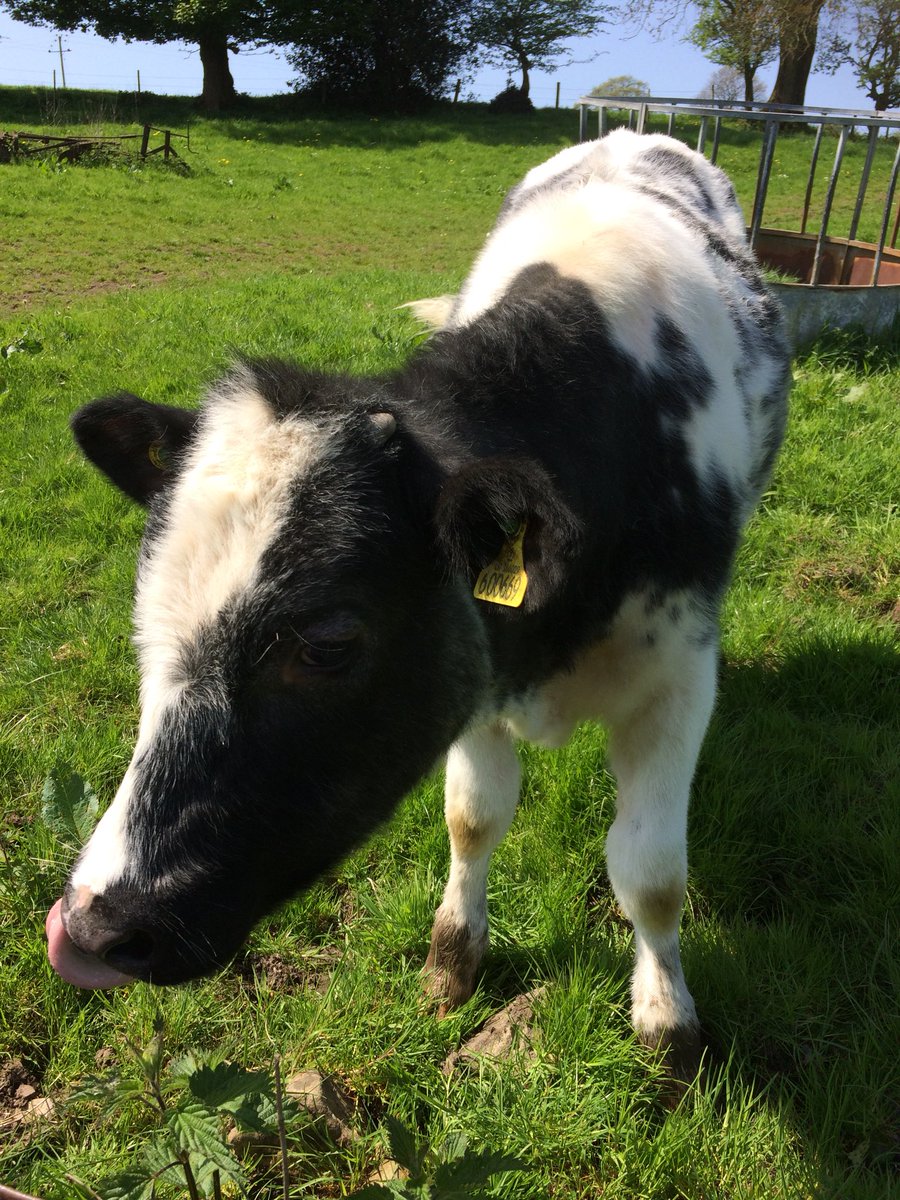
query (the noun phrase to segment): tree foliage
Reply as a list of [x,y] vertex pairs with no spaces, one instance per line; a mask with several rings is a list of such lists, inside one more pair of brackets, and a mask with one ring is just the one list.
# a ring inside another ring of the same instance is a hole
[[[735,102],[746,101],[746,84],[743,72],[729,66],[720,66],[711,76],[699,94],[698,99],[712,99]],[[754,78],[752,85],[752,100],[759,101],[764,99],[766,88],[761,80]]]
[[[240,44],[260,44],[274,41],[273,30],[278,29],[278,0],[141,0],[140,4],[131,0],[0,0],[15,19],[31,24],[46,24],[65,31],[91,31],[106,39],[160,43],[181,41],[198,46],[203,69],[203,105],[210,110],[218,109],[235,98],[234,84],[228,64],[228,52],[236,50]],[[283,5],[293,7],[289,0],[282,0]]]
[[471,31],[472,40],[482,48],[482,62],[521,72],[520,92],[527,97],[530,90],[530,72],[534,69],[549,69],[560,56],[566,53],[566,43],[573,39],[593,35],[607,19],[609,7],[598,0],[477,0],[473,12]]
[[832,33],[821,56],[820,65],[822,70],[833,71],[848,63],[853,69],[859,86],[871,100],[876,109],[882,110],[900,107],[900,0],[857,0],[847,17],[845,29]]
[[330,100],[345,99],[376,110],[415,108],[425,99],[440,97],[453,73],[472,50],[468,27],[470,0],[354,0],[353,4],[299,5],[283,39],[294,44],[287,58],[300,75],[297,88]]
[[651,96],[650,88],[648,83],[631,75],[625,74],[611,77],[597,85],[592,89],[590,94],[596,96],[621,96],[632,97]]
[[754,100],[754,80],[758,69],[776,59],[778,52],[778,34],[772,0],[698,0],[699,18],[688,35],[688,40],[701,49],[711,61],[739,73],[743,81],[743,99],[748,102]]

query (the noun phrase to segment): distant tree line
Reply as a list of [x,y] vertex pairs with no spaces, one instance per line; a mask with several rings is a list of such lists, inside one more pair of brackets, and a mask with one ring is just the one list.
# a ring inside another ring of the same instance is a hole
[[377,0],[325,0],[0,0],[0,8],[26,23],[51,25],[62,31],[89,30],[109,39],[188,43],[197,46],[203,70],[202,105],[210,111],[226,107],[236,98],[228,57],[243,47],[280,46],[297,72],[296,88],[329,103],[348,102],[374,110],[413,109],[446,93],[453,79],[484,64],[505,67],[511,91],[528,107],[531,71],[551,68],[566,53],[570,40],[594,36],[608,23],[640,23],[661,37],[685,36],[725,72],[707,85],[732,90],[741,81],[744,101],[760,97],[759,70],[777,62],[777,73],[769,99],[772,103],[803,104],[810,70],[832,71],[850,63],[862,88],[877,109],[900,107],[900,0]]

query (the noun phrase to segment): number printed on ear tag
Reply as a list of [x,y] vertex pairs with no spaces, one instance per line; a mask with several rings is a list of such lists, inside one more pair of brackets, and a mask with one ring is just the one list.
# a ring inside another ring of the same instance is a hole
[[523,521],[502,547],[496,559],[481,571],[476,581],[473,594],[475,598],[488,602],[511,607],[519,607],[523,601],[528,581],[523,558],[523,542],[527,523]]

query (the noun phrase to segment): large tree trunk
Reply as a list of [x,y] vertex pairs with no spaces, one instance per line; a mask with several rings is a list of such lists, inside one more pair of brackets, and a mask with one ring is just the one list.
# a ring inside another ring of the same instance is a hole
[[520,61],[520,68],[522,72],[521,92],[524,98],[529,97],[530,85],[529,68],[530,64],[528,60],[524,58]]
[[792,21],[783,26],[778,71],[769,102],[775,104],[803,105],[805,101],[805,92],[815,53],[819,18],[825,0],[814,0],[802,11],[795,10]]
[[743,67],[744,95],[745,103],[749,104],[753,102],[754,98],[754,91],[755,69],[750,65],[745,63]]
[[228,39],[224,32],[212,31],[202,35],[198,40],[200,57],[203,69],[203,88],[201,98],[202,107],[207,111],[216,112],[232,103],[236,97],[236,92],[228,61]]

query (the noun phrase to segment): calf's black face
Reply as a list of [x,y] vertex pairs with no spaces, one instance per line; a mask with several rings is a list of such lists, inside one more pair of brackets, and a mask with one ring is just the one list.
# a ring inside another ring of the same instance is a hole
[[72,422],[81,447],[129,494],[150,504],[136,587],[135,626],[141,673],[141,721],[135,754],[116,797],[85,849],[48,921],[51,960],[62,975],[81,986],[107,986],[133,976],[170,984],[210,971],[228,960],[258,918],[320,875],[375,827],[458,734],[485,691],[488,670],[483,631],[459,587],[450,581],[404,467],[404,447],[391,416],[362,409],[326,416],[277,408],[246,367],[226,381],[199,416],[120,396],[88,406]]

